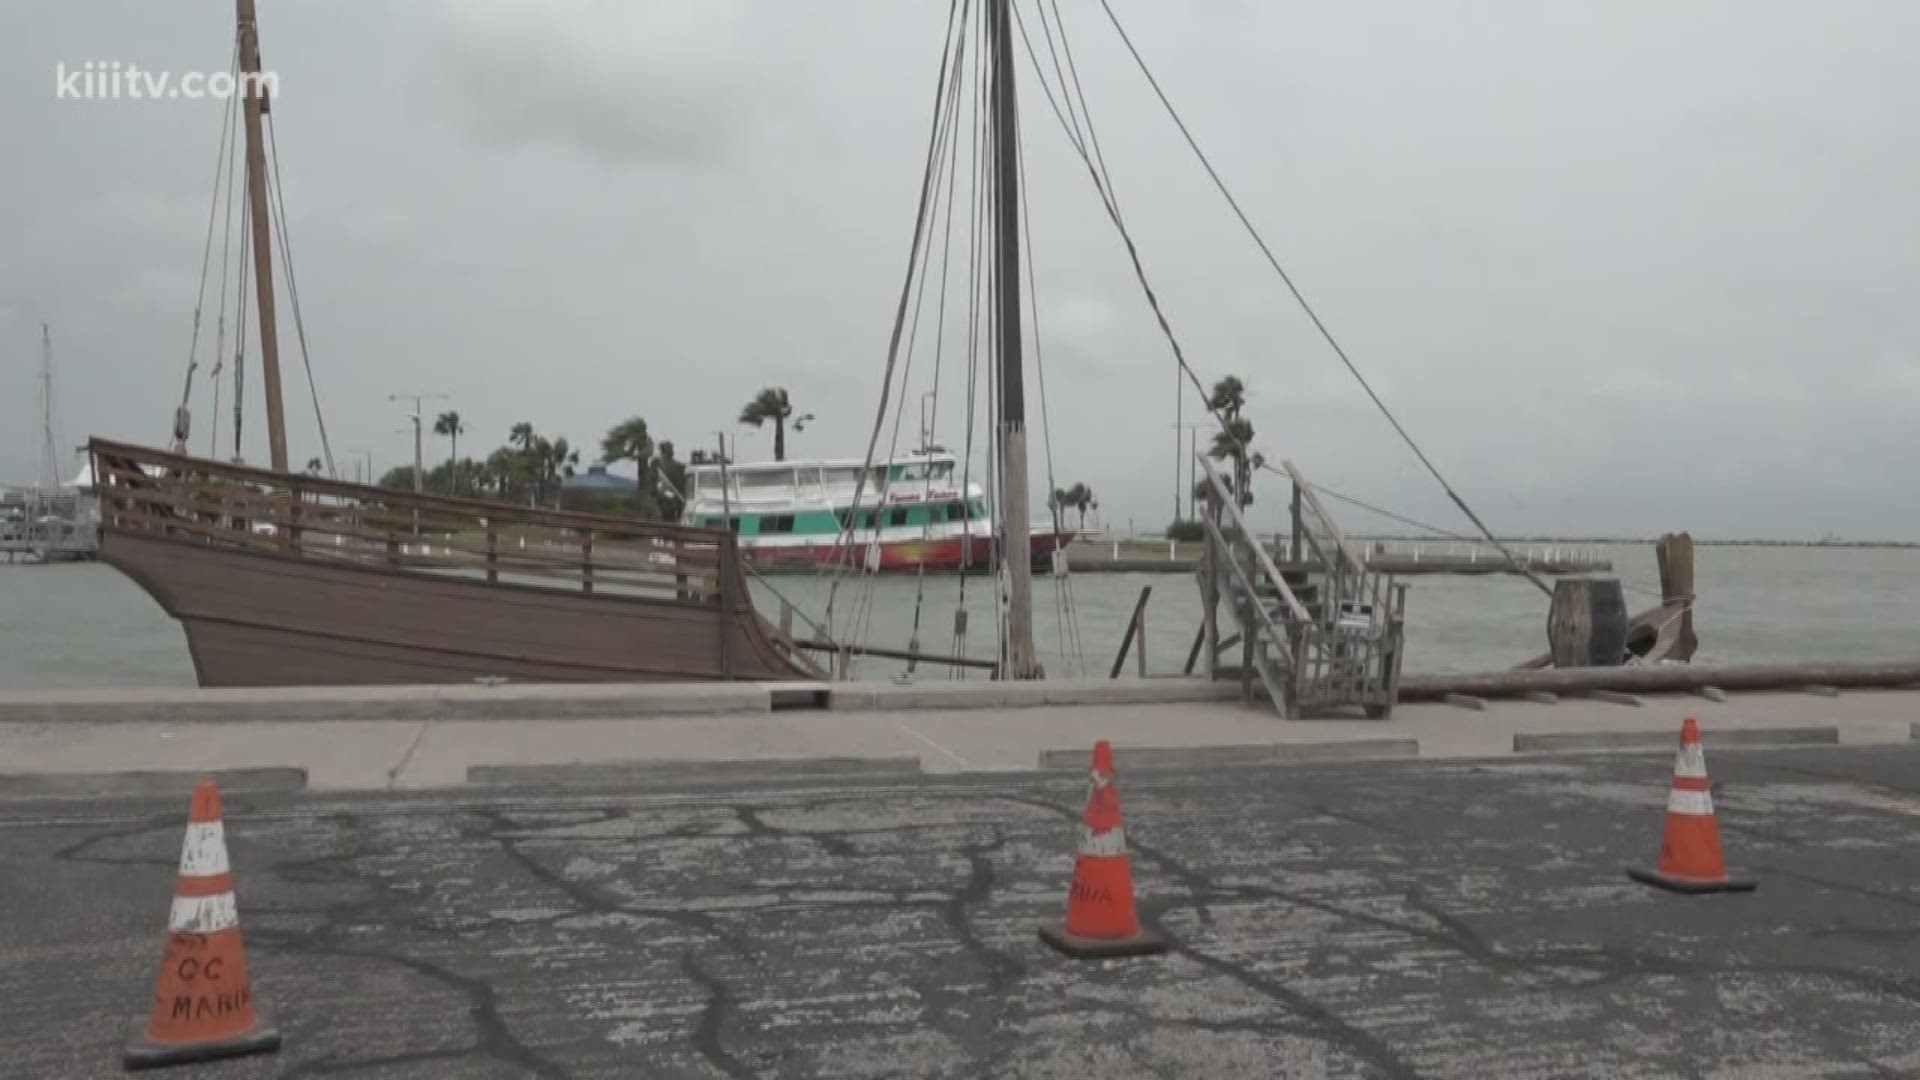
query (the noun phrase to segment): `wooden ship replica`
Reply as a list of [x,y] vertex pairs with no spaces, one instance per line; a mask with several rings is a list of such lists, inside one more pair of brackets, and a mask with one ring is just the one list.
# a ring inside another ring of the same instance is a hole
[[[753,608],[733,536],[726,531],[401,492],[290,472],[275,316],[272,225],[262,127],[270,102],[259,78],[242,78],[246,198],[271,463],[266,469],[189,455],[185,406],[176,416],[172,451],[94,438],[88,446],[99,509],[99,557],[138,584],[184,627],[199,684],[207,687],[534,681],[785,680],[819,677],[819,670]],[[238,64],[245,77],[261,71],[254,0],[237,0]]]

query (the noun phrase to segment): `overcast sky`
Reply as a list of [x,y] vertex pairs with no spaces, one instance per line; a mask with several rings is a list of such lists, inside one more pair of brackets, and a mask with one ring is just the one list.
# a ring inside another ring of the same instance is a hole
[[[1920,144],[1912,133],[1920,92],[1920,5],[1900,0],[1675,2],[1112,0],[1195,134],[1363,371],[1470,503],[1500,532],[1920,536]],[[788,441],[791,455],[859,455],[870,427],[912,220],[946,5],[942,0],[417,0],[259,0],[294,259],[319,391],[337,454],[369,449],[382,469],[411,455],[396,392],[445,392],[482,453],[519,420],[593,446],[610,424],[636,413],[682,446],[709,444],[758,386],[782,384],[818,422]],[[228,67],[231,0],[12,0],[0,21],[0,479],[30,480],[39,446],[35,379],[40,321],[55,327],[62,443],[94,433],[162,445],[185,370],[222,114],[219,101],[56,100],[56,65],[113,60],[176,73]],[[1258,447],[1333,487],[1454,528],[1467,528],[1311,327],[1216,196],[1092,0],[1059,0],[1118,193],[1171,321],[1204,379],[1237,373],[1249,384]],[[1093,485],[1110,522],[1160,528],[1175,499],[1174,367],[1115,236],[1024,65],[1024,130],[1055,477]],[[319,450],[290,315],[281,314],[295,466]],[[938,436],[962,441],[964,365],[945,357]],[[211,294],[194,394],[196,452],[211,432]],[[248,457],[266,458],[257,363],[249,372]],[[932,372],[927,352],[916,357],[903,445]],[[1028,369],[1037,490],[1045,483],[1037,388]],[[743,433],[742,456],[771,456],[771,434]],[[1285,496],[1269,483],[1257,517],[1276,522]]]

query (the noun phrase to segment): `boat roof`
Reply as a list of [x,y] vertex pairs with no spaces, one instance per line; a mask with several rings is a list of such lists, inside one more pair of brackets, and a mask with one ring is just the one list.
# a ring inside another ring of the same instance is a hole
[[[729,463],[725,468],[732,473],[761,471],[772,472],[807,467],[857,469],[867,465],[866,459],[846,458],[790,458],[782,461],[742,462]],[[948,450],[914,451],[886,460],[875,459],[873,467],[924,462],[936,462],[957,463],[956,455]],[[718,463],[703,462],[686,466],[689,472],[717,471],[722,467]]]

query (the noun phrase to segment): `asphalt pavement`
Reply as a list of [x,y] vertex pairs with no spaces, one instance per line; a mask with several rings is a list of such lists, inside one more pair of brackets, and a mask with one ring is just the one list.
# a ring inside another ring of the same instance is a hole
[[[1709,752],[1728,861],[1760,877],[1753,895],[1676,896],[1628,881],[1622,868],[1654,859],[1661,838],[1671,753],[1123,771],[1119,783],[1142,914],[1174,942],[1163,956],[1078,962],[1047,949],[1035,930],[1063,913],[1085,777],[1041,774],[542,789],[358,795],[231,795],[224,816],[256,997],[285,1033],[279,1053],[173,1071],[208,1078],[832,1077],[1315,1078],[1848,1078],[1920,1076],[1920,747]],[[116,1077],[122,1040],[148,1007],[181,845],[185,799],[5,803],[0,821],[0,1077]]]

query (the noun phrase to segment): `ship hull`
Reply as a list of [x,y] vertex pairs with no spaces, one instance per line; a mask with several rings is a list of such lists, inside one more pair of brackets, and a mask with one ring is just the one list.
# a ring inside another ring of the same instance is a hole
[[[865,566],[882,573],[945,572],[991,572],[995,563],[993,541],[982,537],[963,538],[958,536],[927,539],[891,540],[852,546],[832,541],[804,544],[756,545],[744,540],[740,547],[741,559],[761,572],[808,571],[843,565]],[[1056,547],[1063,547],[1073,539],[1071,533],[1048,533],[1035,533],[1030,540],[1030,558],[1035,566],[1047,566]]]
[[226,549],[181,540],[102,529],[100,557],[137,583],[184,627],[200,686],[218,687],[415,684],[457,684],[495,678],[518,682],[627,682],[732,679],[786,680],[812,677],[779,655],[750,611],[727,618],[713,604],[613,595],[577,593],[399,572],[287,555]]

